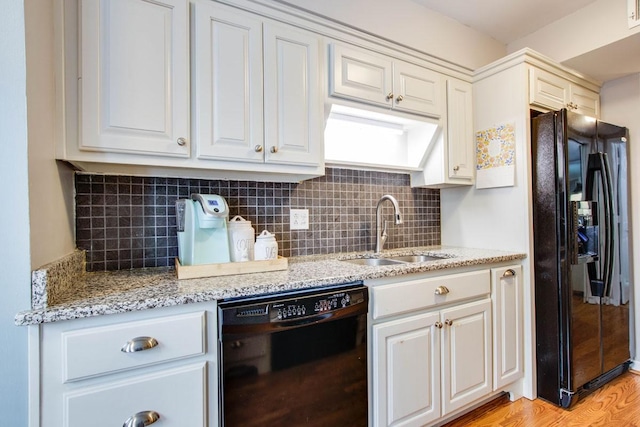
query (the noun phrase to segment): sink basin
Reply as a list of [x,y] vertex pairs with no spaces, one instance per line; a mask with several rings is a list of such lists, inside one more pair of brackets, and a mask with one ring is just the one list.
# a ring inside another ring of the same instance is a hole
[[390,259],[382,258],[360,258],[356,259],[349,259],[342,261],[360,265],[376,266],[395,265],[403,263],[400,261],[395,261]]
[[381,258],[369,258],[347,259],[342,261],[360,265],[375,266],[396,265],[401,264],[434,261],[445,259],[446,257],[427,255],[407,255],[403,256],[396,256]]
[[388,257],[387,259],[395,261],[410,263],[418,262],[435,261],[440,260],[445,258],[443,257],[428,255],[407,255],[405,256],[400,256]]

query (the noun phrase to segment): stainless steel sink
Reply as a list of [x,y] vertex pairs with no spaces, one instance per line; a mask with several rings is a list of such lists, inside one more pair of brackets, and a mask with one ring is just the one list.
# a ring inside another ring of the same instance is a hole
[[408,263],[434,261],[445,259],[445,257],[442,257],[430,255],[408,255],[404,256],[400,256],[388,257],[386,259]]
[[342,261],[360,265],[375,266],[396,265],[401,264],[434,261],[445,259],[444,257],[429,255],[406,255],[402,256],[393,256],[381,258],[367,258],[347,259]]
[[349,259],[342,261],[360,265],[376,266],[395,265],[402,264],[402,261],[395,261],[390,259],[384,258],[360,258],[356,259]]

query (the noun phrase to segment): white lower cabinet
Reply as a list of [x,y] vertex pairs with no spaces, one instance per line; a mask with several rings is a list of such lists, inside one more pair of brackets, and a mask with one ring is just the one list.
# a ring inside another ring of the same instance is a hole
[[136,426],[150,425],[155,418],[160,426],[204,426],[206,417],[206,363],[199,363],[148,375],[140,376],[99,386],[84,388],[63,394],[64,413],[62,425],[72,427],[87,427]]
[[373,356],[373,385],[374,426],[421,426],[441,417],[440,392],[440,332],[435,326],[439,319],[438,312],[407,317],[399,320],[386,322],[373,326],[372,338],[374,351]]
[[[510,277],[519,277],[519,265],[500,268],[475,270],[443,275],[434,273],[416,274],[388,279],[379,279],[368,281],[371,291],[371,338],[372,426],[377,427],[388,426],[399,427],[434,425],[490,397],[498,391],[509,391],[508,386],[522,376],[522,352],[520,291],[514,292]],[[514,271],[514,276],[509,272],[504,279],[496,280],[506,271]]]
[[32,406],[40,408],[39,426],[46,427],[91,427],[156,425],[161,426],[217,426],[217,378],[215,336],[215,303],[203,303],[52,323],[39,326],[38,343],[33,346],[39,349],[39,365],[40,391],[32,395]]
[[442,373],[443,415],[446,415],[467,405],[490,393],[492,389],[492,347],[491,324],[491,301],[488,297],[482,300],[442,310],[440,314],[442,347]]
[[524,339],[523,314],[522,265],[511,265],[504,267],[491,269],[492,281],[493,314],[494,322],[493,328],[494,346],[494,389],[498,389],[514,382],[524,376]]

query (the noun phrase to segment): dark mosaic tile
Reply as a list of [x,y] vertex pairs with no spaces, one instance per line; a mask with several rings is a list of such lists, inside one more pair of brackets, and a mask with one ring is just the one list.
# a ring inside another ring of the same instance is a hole
[[[286,257],[336,252],[368,250],[372,248],[375,229],[375,207],[382,194],[391,194],[398,199],[404,218],[404,225],[390,225],[386,248],[440,244],[440,194],[438,190],[410,188],[409,176],[405,174],[327,168],[325,176],[300,183],[280,183],[117,176],[105,176],[77,173],[76,178],[76,236],[77,246],[88,251],[87,270],[95,271],[172,265],[177,252],[175,201],[199,192],[223,195],[229,204],[231,217],[239,215],[250,221],[258,233],[265,229],[275,233],[279,242],[279,254]],[[291,230],[289,226],[289,212],[291,208],[306,208],[310,210],[310,230]],[[391,207],[384,205],[385,218],[391,216]]]

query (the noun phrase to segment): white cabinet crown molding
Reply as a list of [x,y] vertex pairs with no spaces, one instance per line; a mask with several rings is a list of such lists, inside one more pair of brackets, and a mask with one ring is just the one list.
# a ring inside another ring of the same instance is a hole
[[252,12],[267,18],[282,22],[308,30],[333,40],[348,43],[355,46],[371,50],[381,54],[412,63],[466,81],[471,81],[473,70],[463,66],[398,43],[368,32],[363,31],[298,7],[294,4],[284,0],[214,0],[214,1]]
[[473,82],[475,83],[512,67],[515,65],[523,63],[548,70],[560,76],[570,82],[577,84],[593,91],[599,92],[603,83],[568,67],[563,66],[554,60],[530,48],[524,48],[476,70],[473,74]]

